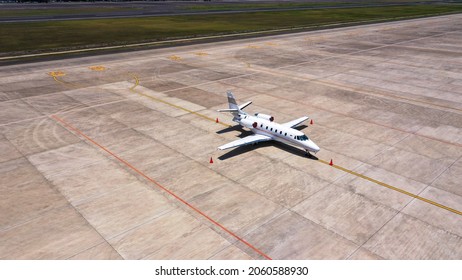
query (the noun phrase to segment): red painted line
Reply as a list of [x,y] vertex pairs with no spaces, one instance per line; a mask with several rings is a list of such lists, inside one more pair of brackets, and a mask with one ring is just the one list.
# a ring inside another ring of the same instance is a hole
[[212,223],[220,228],[239,241],[246,245],[260,255],[269,260],[272,259],[267,255],[245,240],[234,233],[230,230],[213,219],[200,210],[183,199],[150,177],[145,174],[141,171],[103,146],[85,134],[81,131],[62,119],[54,115],[50,116],[55,120],[84,138],[93,144],[100,148],[131,169],[149,181],[153,183],[158,187],[166,192],[208,220]]

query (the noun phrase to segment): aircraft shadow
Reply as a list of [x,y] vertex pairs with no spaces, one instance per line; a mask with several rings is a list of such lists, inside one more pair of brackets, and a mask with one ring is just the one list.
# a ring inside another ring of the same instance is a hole
[[232,150],[218,157],[219,160],[225,160],[245,153],[257,149],[272,146],[280,149],[297,156],[307,158],[313,160],[318,160],[317,156],[310,154],[306,155],[305,151],[287,144],[279,142],[273,141],[258,143],[254,145],[248,145],[240,147],[235,148]]
[[307,125],[303,124],[295,127],[293,127],[295,128],[293,129],[302,130],[308,127]]
[[216,132],[217,134],[221,134],[233,131],[238,131],[243,132],[247,131],[245,130],[239,125],[233,125],[235,126],[228,127],[223,129]]

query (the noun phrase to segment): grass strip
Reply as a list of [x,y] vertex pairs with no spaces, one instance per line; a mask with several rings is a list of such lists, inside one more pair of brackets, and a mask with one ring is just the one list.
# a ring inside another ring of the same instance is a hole
[[393,18],[419,17],[450,13],[462,13],[462,5],[420,5],[416,6],[382,7],[306,10],[298,11],[259,12],[232,14],[221,14],[130,18],[65,21],[34,22],[20,23],[0,23],[0,54],[16,53],[40,52],[125,44],[141,42],[222,34],[227,34],[285,28],[316,26],[326,24],[381,20]]

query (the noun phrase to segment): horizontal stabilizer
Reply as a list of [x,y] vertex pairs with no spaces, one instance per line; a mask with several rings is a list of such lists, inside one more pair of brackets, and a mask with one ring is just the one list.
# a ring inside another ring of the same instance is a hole
[[236,109],[220,109],[216,111],[220,112],[237,112],[240,110]]
[[252,103],[252,101],[249,101],[243,104],[238,106],[240,111],[241,110],[243,109]]

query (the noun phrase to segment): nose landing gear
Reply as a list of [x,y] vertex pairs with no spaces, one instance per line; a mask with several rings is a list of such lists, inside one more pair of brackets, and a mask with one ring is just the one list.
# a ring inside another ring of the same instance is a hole
[[307,157],[311,159],[317,160],[318,158],[314,155],[313,155],[308,151],[310,150],[306,150],[305,155]]

